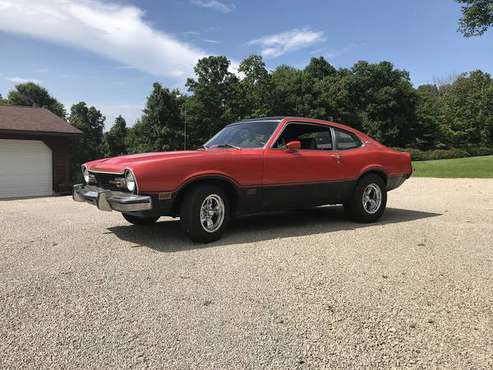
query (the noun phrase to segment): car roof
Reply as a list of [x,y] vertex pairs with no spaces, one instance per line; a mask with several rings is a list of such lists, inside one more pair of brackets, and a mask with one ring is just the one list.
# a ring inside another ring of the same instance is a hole
[[270,117],[265,117],[251,118],[237,121],[231,124],[231,125],[248,122],[257,122],[268,121],[270,122],[275,121],[279,122],[284,120],[287,121],[294,121],[298,123],[316,123],[328,125],[352,132],[365,135],[354,128],[344,124],[324,120],[305,117],[287,116],[272,116]]
[[284,119],[286,117],[282,116],[273,116],[269,117],[262,117],[245,119],[238,121],[234,122],[237,123],[251,122],[266,121],[280,121]]

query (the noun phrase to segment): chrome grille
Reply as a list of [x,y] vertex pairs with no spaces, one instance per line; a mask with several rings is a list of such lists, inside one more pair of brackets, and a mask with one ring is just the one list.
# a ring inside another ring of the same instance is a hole
[[120,191],[127,191],[125,184],[124,174],[113,174],[101,173],[93,172],[96,180],[96,185],[101,188],[109,190]]

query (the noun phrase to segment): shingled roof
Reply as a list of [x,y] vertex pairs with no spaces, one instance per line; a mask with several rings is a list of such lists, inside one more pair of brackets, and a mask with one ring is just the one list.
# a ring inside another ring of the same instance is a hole
[[46,109],[35,107],[13,106],[0,106],[0,132],[8,132],[31,133],[51,135],[63,134],[66,135],[74,135],[81,134],[81,131]]

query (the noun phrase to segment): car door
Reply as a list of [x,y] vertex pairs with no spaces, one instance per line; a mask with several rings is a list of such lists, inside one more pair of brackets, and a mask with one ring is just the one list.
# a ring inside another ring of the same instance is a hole
[[[264,158],[263,195],[263,208],[267,210],[300,208],[336,202],[339,198],[339,192],[338,185],[344,178],[343,172],[338,153],[334,150],[332,128],[327,125],[303,122],[288,122],[270,148],[266,149]],[[289,141],[301,141],[301,149],[293,151],[289,150],[285,146]]]

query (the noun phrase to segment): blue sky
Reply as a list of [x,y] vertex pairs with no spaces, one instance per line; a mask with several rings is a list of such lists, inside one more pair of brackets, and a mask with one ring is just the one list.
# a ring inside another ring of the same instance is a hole
[[336,67],[349,67],[358,60],[378,61],[387,60],[410,72],[413,84],[418,85],[476,69],[493,73],[493,32],[489,31],[482,37],[468,39],[456,32],[461,7],[453,0],[303,0],[139,0],[0,0],[0,94],[5,95],[17,83],[29,80],[38,81],[69,108],[72,103],[83,100],[103,111],[107,118],[107,129],[111,126],[116,115],[121,113],[130,125],[138,118],[154,81],[159,81],[169,87],[182,88],[197,59],[206,55],[226,55],[236,65],[245,57],[254,53],[263,55],[270,70],[282,63],[303,67],[312,56],[324,56]]

